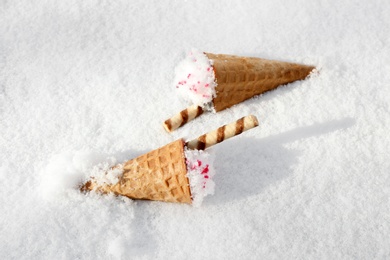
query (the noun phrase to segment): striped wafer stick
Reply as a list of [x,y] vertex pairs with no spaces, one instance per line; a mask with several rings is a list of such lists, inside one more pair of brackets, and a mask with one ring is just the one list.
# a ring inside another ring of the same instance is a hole
[[167,132],[170,132],[180,127],[195,118],[199,116],[203,113],[203,109],[199,106],[195,105],[193,105],[182,111],[164,122],[163,126]]
[[186,143],[186,146],[191,149],[203,150],[211,146],[221,142],[225,140],[240,134],[245,131],[258,126],[258,121],[256,117],[252,115],[249,115],[229,124],[223,126],[215,130],[205,134],[197,138]]

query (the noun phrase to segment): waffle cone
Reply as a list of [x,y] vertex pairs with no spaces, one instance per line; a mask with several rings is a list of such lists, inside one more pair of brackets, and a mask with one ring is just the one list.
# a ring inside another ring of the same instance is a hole
[[93,180],[84,185],[83,190],[97,190],[104,193],[108,193],[112,192],[118,195],[122,195],[134,199],[156,200],[161,201],[172,202],[191,203],[191,195],[184,154],[184,143],[182,139],[176,141],[126,162],[123,167],[124,172],[117,184],[111,185],[98,186]]
[[314,67],[305,65],[248,57],[242,57],[231,55],[216,54],[206,53],[207,57],[213,61],[213,66],[217,84],[216,89],[217,96],[213,100],[214,107],[216,112],[232,106],[252,97],[273,89],[280,85],[283,85],[297,80],[301,80],[307,77]]

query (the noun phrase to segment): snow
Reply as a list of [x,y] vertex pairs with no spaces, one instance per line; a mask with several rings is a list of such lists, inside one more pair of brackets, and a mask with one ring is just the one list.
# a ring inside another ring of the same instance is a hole
[[57,196],[62,196],[72,190],[77,190],[85,183],[90,180],[92,180],[100,186],[107,184],[111,185],[115,185],[118,181],[123,172],[123,165],[117,161],[114,157],[108,157],[101,153],[89,151],[76,151],[74,152],[66,152],[54,155],[48,162],[41,174],[40,179],[40,187],[42,198],[48,200],[57,199]]
[[[0,259],[9,259],[276,259],[389,259],[390,210],[389,109],[390,69],[390,4],[386,1],[314,1],[252,0],[236,1],[137,1],[22,1],[0,2],[0,195]],[[206,197],[200,208],[179,204],[131,200],[110,195],[84,194],[72,188],[64,192],[44,189],[64,181],[72,186],[79,170],[102,163],[111,156],[120,163],[183,137],[188,140],[249,114],[257,116],[260,123],[258,127],[210,148],[215,155],[215,194]],[[249,56],[315,65],[319,72],[306,80],[292,83],[218,113],[206,113],[171,134],[166,133],[162,126],[163,120],[187,107],[173,86],[175,67],[192,48],[207,52]]]

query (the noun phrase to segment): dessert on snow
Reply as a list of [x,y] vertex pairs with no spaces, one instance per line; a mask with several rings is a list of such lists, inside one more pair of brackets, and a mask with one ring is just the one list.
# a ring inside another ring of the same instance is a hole
[[221,127],[217,129],[188,142],[184,142],[182,138],[117,166],[123,171],[117,182],[103,182],[94,176],[88,182],[83,185],[82,190],[95,190],[104,193],[112,193],[125,196],[134,199],[144,199],[171,202],[189,203],[198,206],[202,203],[204,197],[214,193],[214,183],[212,179],[214,172],[212,165],[212,156],[203,150],[222,141],[237,135],[258,125],[257,117],[251,116],[247,116],[227,125]]
[[251,57],[243,57],[231,55],[206,53],[200,52],[196,50],[192,50],[186,58],[178,64],[175,70],[175,87],[184,97],[194,104],[183,111],[164,122],[165,129],[169,132],[174,130],[183,125],[187,122],[202,114],[204,110],[209,111],[218,112],[241,102],[254,96],[258,95],[282,85],[306,78],[314,68],[313,66],[277,61]]

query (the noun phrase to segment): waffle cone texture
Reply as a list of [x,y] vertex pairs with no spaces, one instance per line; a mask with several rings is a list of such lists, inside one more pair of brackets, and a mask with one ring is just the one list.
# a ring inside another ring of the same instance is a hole
[[277,87],[297,80],[301,80],[306,78],[314,68],[313,66],[277,61],[248,57],[243,57],[231,55],[206,53],[206,56],[213,61],[213,66],[217,84],[216,89],[216,96],[213,100],[213,104],[216,112],[223,110],[252,97],[273,89]]
[[97,190],[103,193],[108,193],[112,192],[117,195],[127,196],[132,199],[139,199],[154,200],[170,202],[192,203],[189,182],[187,175],[187,171],[184,153],[184,141],[180,139],[176,141],[126,162],[123,167],[124,172],[118,183],[114,185],[109,185],[99,186],[91,180],[84,185],[83,190]]

